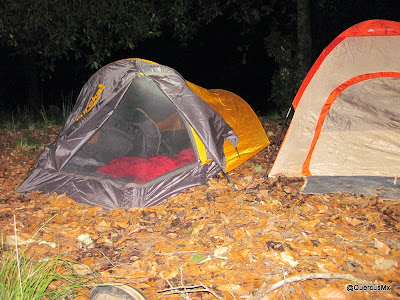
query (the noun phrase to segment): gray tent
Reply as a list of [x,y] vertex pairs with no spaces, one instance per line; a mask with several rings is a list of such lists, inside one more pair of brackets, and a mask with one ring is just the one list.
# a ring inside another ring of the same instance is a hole
[[[247,105],[241,98],[233,94],[218,90],[211,92],[187,82],[173,69],[141,59],[126,59],[109,64],[94,74],[84,86],[70,115],[56,140],[44,150],[38,158],[35,168],[16,191],[20,193],[35,191],[64,193],[77,201],[91,205],[102,205],[106,209],[125,207],[158,205],[168,198],[188,188],[205,183],[207,179],[221,171],[227,172],[227,146],[235,149],[235,155],[229,155],[228,164],[238,165],[262,149],[269,143],[261,126],[242,134],[247,145],[249,137],[255,140],[250,150],[250,154],[242,158],[238,155],[239,137],[232,128],[237,125],[227,123],[215,109],[219,105],[225,113],[230,110],[226,103]],[[247,118],[259,123],[253,111]],[[214,109],[207,103],[207,99],[214,100]]]

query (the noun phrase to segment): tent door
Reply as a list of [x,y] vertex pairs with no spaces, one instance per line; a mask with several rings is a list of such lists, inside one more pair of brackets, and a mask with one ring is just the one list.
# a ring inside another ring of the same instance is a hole
[[392,77],[378,77],[365,80],[350,85],[331,101],[328,100],[324,108],[326,115],[322,113],[315,131],[314,141],[303,167],[303,174],[308,175],[366,176],[400,176],[400,78]]
[[61,171],[95,177],[101,179],[109,179],[117,183],[132,183],[143,184],[154,180],[167,173],[181,168],[197,161],[197,154],[194,149],[191,135],[184,121],[174,105],[154,83],[153,81],[145,76],[138,76],[133,81],[118,105],[111,115],[86,144],[82,146]]

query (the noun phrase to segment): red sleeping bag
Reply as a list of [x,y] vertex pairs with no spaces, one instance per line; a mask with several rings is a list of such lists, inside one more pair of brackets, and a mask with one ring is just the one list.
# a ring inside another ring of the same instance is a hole
[[148,158],[134,157],[122,157],[114,159],[108,164],[97,169],[97,172],[111,176],[112,178],[131,177],[135,177],[134,182],[140,183],[144,183],[167,172],[188,164],[193,162],[197,159],[192,148],[184,149],[173,157],[159,155]]

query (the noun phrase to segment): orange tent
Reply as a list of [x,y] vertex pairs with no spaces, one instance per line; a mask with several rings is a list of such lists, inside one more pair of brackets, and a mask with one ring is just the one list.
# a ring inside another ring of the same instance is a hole
[[329,177],[337,176],[345,177],[338,186],[327,191],[344,190],[346,180],[362,177],[369,180],[373,177],[385,178],[395,186],[397,185],[396,177],[400,175],[400,23],[386,20],[371,20],[357,24],[346,30],[330,43],[320,55],[305,78],[293,102],[295,112],[286,136],[269,175],[274,176],[281,174],[288,176],[306,176],[309,183],[324,176]]

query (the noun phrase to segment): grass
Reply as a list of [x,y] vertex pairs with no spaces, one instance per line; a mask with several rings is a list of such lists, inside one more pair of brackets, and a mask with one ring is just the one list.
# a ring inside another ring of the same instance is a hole
[[[85,287],[85,279],[72,272],[68,272],[69,263],[61,258],[57,257],[42,261],[35,262],[31,259],[27,258],[24,254],[16,255],[11,251],[3,251],[2,256],[2,267],[0,271],[0,300],[31,300],[47,298],[48,299],[60,299],[60,295],[64,297],[61,299],[72,299],[76,291]],[[57,281],[59,285],[53,285]]]
[[17,146],[25,150],[35,150],[39,148],[43,145],[43,143],[37,140],[32,137],[29,131],[23,131],[22,135],[19,138],[17,142]]
[[57,106],[53,105],[46,107],[34,108],[26,106],[18,106],[12,109],[0,111],[0,131],[10,134],[14,137],[14,145],[24,150],[33,151],[41,147],[44,144],[37,139],[38,133],[45,133],[45,129],[51,126],[60,126],[64,124],[73,107],[72,95],[71,97],[62,99],[61,104]]
[[83,291],[89,287],[93,286],[93,281],[96,276],[82,276],[75,272],[74,267],[76,263],[59,257],[49,258],[35,262],[32,258],[28,258],[25,254],[26,249],[21,251],[18,246],[18,239],[16,233],[15,217],[14,217],[15,243],[15,248],[6,249],[2,240],[0,271],[0,300],[37,300],[41,299],[58,300],[74,299],[78,292]]
[[43,105],[37,108],[26,106],[20,106],[0,112],[0,127],[1,129],[11,133],[15,133],[23,129],[34,130],[42,130],[46,127],[53,125],[63,125],[73,108],[73,101],[72,96],[61,98],[60,105],[52,105],[45,107]]

